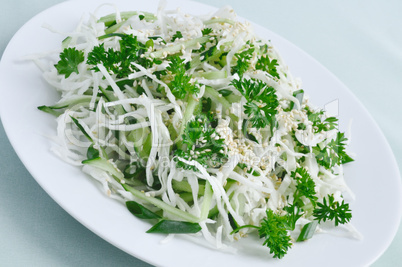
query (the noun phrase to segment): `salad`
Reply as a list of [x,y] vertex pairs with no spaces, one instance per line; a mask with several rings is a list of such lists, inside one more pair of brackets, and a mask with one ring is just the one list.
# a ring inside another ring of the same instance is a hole
[[283,258],[295,242],[307,241],[325,225],[345,227],[351,234],[356,232],[350,223],[352,212],[342,195],[354,196],[347,186],[343,174],[343,165],[354,160],[345,150],[349,140],[338,128],[338,119],[311,105],[300,81],[292,76],[287,66],[271,42],[257,37],[249,23],[239,21],[231,7],[224,7],[212,14],[194,16],[178,10],[164,10],[163,1],[155,14],[141,11],[120,11],[101,17],[91,14],[87,21],[83,21],[63,40],[56,61],[39,62],[44,58],[35,59],[43,71],[43,78],[61,94],[58,103],[37,107],[41,110],[55,116],[57,120],[57,135],[52,151],[69,163],[81,167],[84,172],[99,182],[104,193],[111,198],[124,203],[133,215],[150,223],[149,233],[201,235],[212,246],[222,249],[229,248],[231,243],[251,235],[257,235],[274,258]]

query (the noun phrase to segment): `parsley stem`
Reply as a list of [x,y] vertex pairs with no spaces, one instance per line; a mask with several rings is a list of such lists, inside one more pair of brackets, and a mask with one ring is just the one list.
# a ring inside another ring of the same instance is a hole
[[230,234],[233,234],[238,232],[242,229],[247,228],[252,228],[259,229],[260,227],[253,225],[245,225],[241,226],[233,230]]

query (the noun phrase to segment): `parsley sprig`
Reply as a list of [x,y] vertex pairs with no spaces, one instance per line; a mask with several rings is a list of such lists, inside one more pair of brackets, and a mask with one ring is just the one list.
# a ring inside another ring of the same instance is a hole
[[302,201],[302,197],[304,197],[309,200],[314,206],[317,199],[315,188],[315,183],[306,169],[302,167],[298,167],[295,171],[291,172],[291,177],[295,180],[296,184],[296,190],[294,194],[294,203],[297,203],[298,206],[303,206],[304,204]]
[[57,64],[54,65],[56,68],[59,74],[65,75],[65,78],[67,78],[74,72],[78,74],[79,73],[78,69],[78,65],[83,62],[84,62],[85,58],[84,56],[84,52],[81,51],[76,49],[77,48],[71,47],[73,48],[65,48],[60,55],[60,59]]
[[259,80],[249,79],[242,79],[238,80],[234,79],[231,83],[245,98],[247,102],[244,106],[245,110],[245,114],[249,116],[249,121],[252,127],[263,128],[269,125],[273,128],[274,119],[277,112],[276,108],[277,108],[279,104],[277,96],[274,88]]
[[213,32],[212,28],[203,28],[205,29],[201,29],[203,30],[201,31],[203,36],[211,34]]
[[153,64],[153,61],[146,57],[142,56],[148,49],[147,45],[138,41],[136,36],[127,34],[113,33],[102,37],[102,39],[113,37],[120,37],[121,39],[119,42],[121,48],[116,50],[111,48],[107,49],[105,48],[104,43],[94,47],[92,51],[88,55],[87,64],[92,66],[91,70],[99,71],[97,64],[103,64],[108,71],[114,74],[119,78],[123,78],[134,72],[137,69],[131,64],[134,62],[146,68],[150,68]]
[[211,127],[210,118],[202,114],[196,116],[194,119],[189,121],[184,129],[183,138],[183,145],[182,149],[178,149],[174,152],[177,167],[180,168],[197,171],[198,169],[194,166],[182,162],[178,157],[182,158],[189,161],[194,160],[201,164],[202,166],[215,168],[221,166],[226,161],[228,156],[225,152],[225,147],[224,140],[217,134],[215,129]]
[[270,60],[268,56],[269,55],[262,55],[258,60],[256,64],[256,69],[265,71],[270,74],[270,75],[279,79],[280,77],[276,67],[280,65],[277,63],[277,59]]
[[173,42],[177,39],[183,38],[183,36],[181,32],[180,31],[176,31],[176,32],[177,33],[173,34],[171,42]]
[[246,43],[248,47],[241,51],[242,52],[235,53],[236,63],[236,64],[232,69],[232,73],[237,73],[241,78],[245,72],[249,69],[250,65],[250,60],[252,57],[255,50],[254,45],[249,42]]
[[[245,228],[253,228],[258,230],[259,237],[265,239],[263,245],[270,247],[270,252],[274,258],[281,258],[285,255],[292,244],[289,232],[295,230],[297,221],[311,209],[310,214],[314,217],[313,221],[304,225],[299,236],[296,241],[303,241],[310,238],[321,221],[334,220],[335,226],[349,222],[352,216],[349,208],[349,204],[342,202],[341,204],[334,200],[334,195],[329,195],[323,199],[322,203],[318,202],[315,189],[315,183],[306,169],[302,167],[298,167],[295,171],[292,171],[290,176],[294,181],[296,185],[296,189],[293,194],[293,202],[284,207],[285,214],[276,213],[270,209],[266,211],[266,218],[263,218],[259,226],[253,225],[245,225],[238,227],[231,232],[236,233]],[[306,198],[310,201],[312,207],[307,207]]]
[[172,73],[174,79],[170,82],[169,87],[172,93],[175,97],[179,99],[184,99],[188,94],[195,94],[199,92],[200,88],[195,84],[191,82],[192,76],[186,73],[186,66],[183,59],[181,59],[179,55],[173,55],[170,59],[169,67],[165,68]]
[[288,249],[292,246],[291,239],[288,233],[289,228],[287,226],[287,221],[286,217],[278,215],[271,210],[268,210],[266,213],[267,217],[263,219],[261,223],[261,227],[259,227],[258,232],[260,238],[266,238],[262,244],[270,248],[270,253],[274,255],[274,258],[281,258],[287,253]]
[[323,110],[314,111],[312,110],[308,107],[306,107],[308,119],[312,122],[312,125],[314,129],[314,132],[317,133],[323,131],[327,131],[335,129],[337,127],[337,123],[338,119],[335,117],[330,117],[326,118],[323,120],[322,118],[324,114]]
[[336,165],[341,165],[353,161],[353,159],[345,151],[346,147],[346,143],[347,139],[342,132],[338,132],[335,139],[331,140],[325,147],[321,148],[319,144],[313,148],[313,152],[316,156],[317,162],[321,165],[325,167],[326,169],[330,169]]
[[309,200],[315,208],[317,198],[315,188],[315,183],[306,169],[302,167],[298,167],[295,171],[291,172],[290,177],[294,180],[296,185],[296,189],[293,195],[293,203],[287,205],[284,209],[287,213],[288,224],[290,230],[294,230],[296,225],[297,220],[302,217],[305,212],[305,204],[304,200]]
[[349,204],[345,203],[343,199],[341,204],[337,201],[335,201],[334,195],[327,195],[329,196],[323,199],[323,203],[317,203],[317,207],[314,211],[314,215],[319,222],[324,221],[324,222],[328,220],[334,221],[336,227],[339,224],[344,224],[350,221],[352,216],[351,211],[349,208]]
[[263,246],[267,246],[274,258],[280,258],[284,257],[287,253],[288,249],[292,246],[291,238],[288,232],[290,230],[287,217],[273,211],[270,209],[266,211],[266,218],[263,218],[260,226],[250,225],[246,225],[239,227],[232,231],[232,234],[238,232],[242,229],[247,228],[254,228],[258,230],[258,234],[261,239],[264,239]]

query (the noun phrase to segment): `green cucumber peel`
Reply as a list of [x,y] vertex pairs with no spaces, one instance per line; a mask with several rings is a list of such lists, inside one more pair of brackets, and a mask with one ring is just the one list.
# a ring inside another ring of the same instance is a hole
[[173,207],[158,199],[150,196],[148,196],[144,193],[126,184],[122,184],[123,188],[134,196],[159,208],[166,212],[179,218],[185,221],[192,222],[199,222],[200,220],[199,218],[189,213]]
[[197,223],[183,221],[165,220],[161,220],[157,223],[146,232],[148,233],[152,233],[173,234],[183,234],[196,233],[200,231],[201,230],[201,226]]

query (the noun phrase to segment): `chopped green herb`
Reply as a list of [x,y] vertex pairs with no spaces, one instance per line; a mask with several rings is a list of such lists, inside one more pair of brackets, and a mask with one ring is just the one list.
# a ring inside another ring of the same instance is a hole
[[349,208],[349,204],[345,203],[343,199],[341,204],[337,201],[335,201],[334,195],[328,195],[328,198],[324,198],[322,203],[317,203],[317,207],[314,211],[314,215],[318,221],[318,222],[330,220],[330,221],[334,221],[336,227],[339,224],[344,224],[350,221],[352,217],[351,211]]
[[277,112],[276,109],[279,103],[274,88],[261,81],[257,81],[252,79],[244,79],[238,80],[234,79],[231,84],[245,97],[247,102],[244,106],[245,112],[248,116],[252,127],[263,128],[269,125],[273,127],[274,118]]
[[73,72],[78,74],[79,73],[78,69],[78,65],[83,62],[84,62],[84,52],[80,51],[75,48],[65,48],[61,54],[60,55],[60,59],[56,65],[55,66],[59,74],[65,75],[65,78],[68,78]]
[[183,38],[183,36],[181,32],[180,31],[176,31],[176,32],[172,37],[171,43],[172,42],[173,42],[177,39]]
[[197,115],[193,120],[189,121],[184,131],[183,138],[184,149],[177,149],[175,152],[177,167],[195,171],[199,170],[195,166],[187,164],[178,158],[180,158],[189,161],[193,160],[205,167],[219,167],[226,161],[227,157],[225,153],[225,146],[223,140],[210,125],[211,120],[205,116]]
[[183,99],[189,94],[195,94],[199,92],[199,87],[193,83],[191,81],[192,76],[186,73],[186,68],[184,63],[184,59],[182,59],[177,55],[175,55],[170,58],[170,63],[167,69],[171,72],[173,76],[173,80],[170,82],[169,86],[174,96],[179,99]]
[[256,69],[265,71],[271,75],[273,77],[275,77],[279,79],[280,77],[276,67],[279,66],[276,59],[270,60],[268,56],[268,55],[264,56],[261,56],[258,60],[256,65]]

